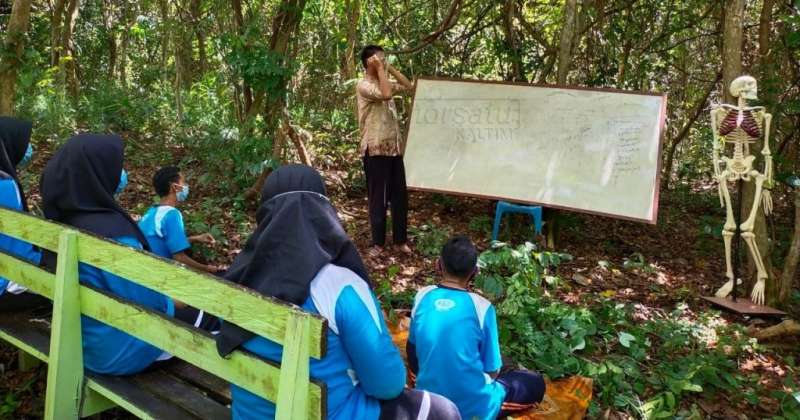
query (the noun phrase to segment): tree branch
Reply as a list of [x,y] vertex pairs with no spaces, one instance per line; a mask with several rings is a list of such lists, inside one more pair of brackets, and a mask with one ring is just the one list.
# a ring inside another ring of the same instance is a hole
[[696,103],[694,111],[692,115],[675,138],[672,143],[676,145],[686,138],[692,126],[702,113],[705,108],[705,104],[717,83],[722,79],[722,72],[718,72],[715,79],[708,87],[701,100]]
[[454,0],[447,15],[435,31],[422,39],[416,46],[404,49],[398,50],[387,51],[387,54],[393,54],[397,55],[402,54],[407,54],[416,52],[426,47],[435,41],[445,32],[454,26],[458,19],[460,12],[463,0]]

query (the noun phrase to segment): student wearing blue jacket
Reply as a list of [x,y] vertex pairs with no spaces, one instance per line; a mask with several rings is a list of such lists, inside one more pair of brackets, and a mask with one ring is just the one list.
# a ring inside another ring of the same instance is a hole
[[415,297],[407,348],[410,367],[416,375],[416,387],[446,396],[456,404],[463,418],[487,420],[506,417],[516,410],[529,408],[543,400],[546,385],[540,374],[525,370],[500,372],[502,365],[496,312],[494,306],[486,299],[468,289],[470,282],[477,273],[478,253],[471,241],[465,236],[452,237],[444,246],[438,264],[443,277],[439,284],[422,288]]
[[138,224],[147,239],[153,253],[167,259],[173,259],[195,269],[215,274],[224,270],[221,267],[203,264],[195,260],[188,255],[192,243],[202,243],[213,244],[216,240],[208,233],[187,237],[185,230],[182,214],[178,207],[182,203],[189,197],[189,186],[179,168],[171,165],[158,170],[153,177],[153,186],[160,199],[159,204],[149,208]]
[[[321,315],[328,323],[326,355],[322,359],[310,361],[310,373],[312,377],[325,383],[327,391],[327,418],[334,420],[367,419],[459,419],[457,410],[451,402],[435,394],[405,389],[406,370],[398,350],[393,344],[365,267],[356,249],[344,231],[333,207],[326,196],[322,178],[314,169],[302,165],[283,166],[271,174],[262,191],[261,205],[256,214],[258,226],[226,274],[226,279],[242,284],[259,292],[301,306],[304,310]],[[269,360],[281,361],[281,347],[268,339],[256,336],[230,323],[224,323],[216,341],[220,354],[225,356],[239,346]],[[232,386],[233,419],[271,419],[275,417],[275,405],[239,387]]]
[[[30,142],[32,127],[30,122],[8,117],[0,117],[0,206],[14,210],[28,212],[28,207],[24,191],[16,170],[30,161],[33,153],[33,149]],[[24,309],[49,305],[49,300],[41,296],[29,292],[23,287],[0,276],[0,312],[16,311]],[[29,262],[38,265],[41,259],[41,254],[38,249],[29,243],[4,235],[0,234],[0,251]]]
[[[128,213],[120,207],[115,198],[127,185],[127,173],[123,170],[124,148],[122,139],[116,135],[80,134],[69,139],[56,153],[48,163],[42,176],[40,186],[44,215],[49,219],[84,230],[138,250],[149,250],[146,239]],[[83,316],[81,320],[83,343],[83,356],[85,367],[94,372],[113,375],[124,375],[140,372],[160,358],[169,358],[161,350],[145,342],[91,318]],[[79,266],[79,277],[82,284],[92,286],[171,317],[176,313],[173,300],[162,294],[82,262]]]

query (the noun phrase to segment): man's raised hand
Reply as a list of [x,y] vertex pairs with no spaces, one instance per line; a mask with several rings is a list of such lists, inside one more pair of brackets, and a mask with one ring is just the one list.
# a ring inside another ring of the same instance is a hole
[[383,69],[384,65],[383,60],[377,55],[373,55],[367,59],[367,63],[368,67],[373,67],[377,70],[380,71]]

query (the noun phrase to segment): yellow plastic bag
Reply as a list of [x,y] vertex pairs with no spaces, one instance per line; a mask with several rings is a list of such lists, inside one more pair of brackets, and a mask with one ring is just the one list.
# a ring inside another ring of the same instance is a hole
[[510,417],[516,420],[578,420],[584,418],[592,397],[592,379],[578,376],[574,376],[553,381],[546,380],[546,393],[544,402],[524,413]]

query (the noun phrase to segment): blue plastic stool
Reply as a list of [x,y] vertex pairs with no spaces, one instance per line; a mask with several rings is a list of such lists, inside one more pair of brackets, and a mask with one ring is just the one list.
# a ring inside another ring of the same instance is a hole
[[533,219],[536,235],[541,234],[542,228],[542,206],[522,205],[514,204],[504,201],[498,201],[496,211],[492,236],[492,241],[496,241],[498,236],[503,213],[518,213],[529,214]]

